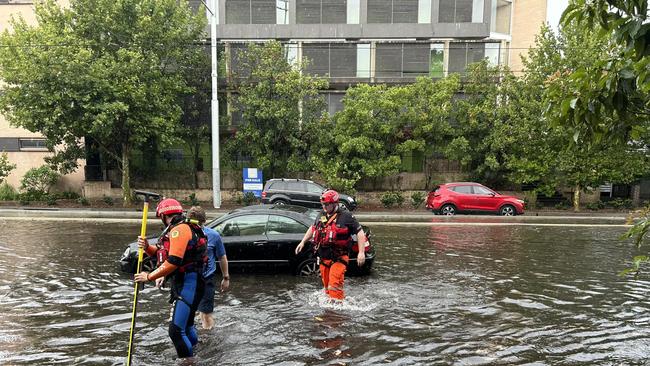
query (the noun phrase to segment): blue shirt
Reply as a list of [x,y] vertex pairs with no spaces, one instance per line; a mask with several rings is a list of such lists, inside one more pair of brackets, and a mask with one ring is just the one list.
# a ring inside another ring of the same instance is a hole
[[208,241],[207,249],[208,261],[207,265],[204,270],[204,277],[206,278],[211,276],[215,273],[217,264],[216,263],[216,259],[226,255],[225,249],[221,238],[218,232],[212,229],[207,227],[203,227],[203,231],[207,237]]

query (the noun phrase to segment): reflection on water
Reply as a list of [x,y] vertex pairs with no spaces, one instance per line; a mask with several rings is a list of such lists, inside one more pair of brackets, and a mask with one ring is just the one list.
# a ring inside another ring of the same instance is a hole
[[[227,364],[250,365],[364,365],[387,364],[397,365],[568,364],[644,364],[649,346],[648,312],[649,281],[620,278],[616,274],[634,254],[633,246],[621,244],[617,238],[625,228],[502,226],[442,226],[405,228],[378,226],[373,229],[379,256],[372,276],[351,278],[347,282],[349,298],[343,305],[328,304],[316,279],[297,278],[287,274],[234,274],[231,293],[218,295],[216,313],[217,325],[212,331],[201,331],[197,357],[199,365]],[[124,362],[129,334],[133,283],[118,271],[116,262],[125,246],[139,231],[137,225],[10,221],[0,229],[0,337],[0,364],[20,365],[51,364],[76,364],[119,365]],[[168,303],[166,294],[149,286],[141,293],[134,356],[135,365],[174,364],[175,353],[167,336]]]

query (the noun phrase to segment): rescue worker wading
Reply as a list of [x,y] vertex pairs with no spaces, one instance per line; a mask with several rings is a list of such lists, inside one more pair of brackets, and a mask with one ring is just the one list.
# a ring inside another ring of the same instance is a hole
[[179,358],[193,357],[193,348],[198,342],[198,337],[194,322],[195,313],[204,291],[203,266],[207,259],[206,253],[207,239],[200,226],[186,219],[183,215],[183,209],[180,203],[174,199],[164,199],[157,205],[156,216],[160,217],[166,227],[157,245],[149,245],[144,238],[138,237],[138,245],[144,249],[147,255],[156,256],[158,265],[157,269],[150,273],[144,272],[135,275],[134,279],[138,282],[154,281],[164,277],[166,281],[171,282],[170,291],[170,301],[173,305],[172,317],[169,326],[169,335],[173,343]]
[[339,194],[333,190],[323,192],[320,199],[323,209],[322,213],[308,230],[295,251],[297,255],[303,248],[306,241],[311,240],[319,258],[321,277],[326,294],[332,299],[339,300],[344,300],[344,277],[349,260],[349,254],[353,245],[352,235],[356,234],[360,250],[357,256],[357,263],[360,268],[365,262],[365,246],[367,239],[362,227],[353,215],[346,210],[339,210]]

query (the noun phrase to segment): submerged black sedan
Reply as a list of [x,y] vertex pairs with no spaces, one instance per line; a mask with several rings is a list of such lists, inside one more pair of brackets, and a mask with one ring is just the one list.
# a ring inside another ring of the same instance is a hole
[[[228,256],[229,266],[234,268],[241,267],[259,266],[288,267],[294,274],[306,276],[318,273],[316,259],[311,246],[307,246],[299,255],[295,255],[295,249],[303,237],[308,228],[312,225],[320,211],[299,206],[281,205],[256,205],[237,209],[206,224],[220,233]],[[370,272],[375,258],[375,248],[369,243],[366,248],[366,262],[360,269],[356,262],[357,252],[351,252],[348,273],[353,274],[366,274]],[[134,242],[125,252],[121,261],[122,269],[127,272],[134,271],[133,257],[137,263],[137,246]],[[370,240],[371,234],[368,228],[363,228]],[[152,264],[147,263],[145,268]]]

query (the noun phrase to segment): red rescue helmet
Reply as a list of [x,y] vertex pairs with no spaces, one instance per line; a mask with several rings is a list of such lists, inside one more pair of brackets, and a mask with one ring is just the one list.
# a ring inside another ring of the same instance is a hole
[[320,202],[325,204],[330,203],[338,203],[339,201],[339,194],[334,190],[329,189],[323,192],[320,199]]
[[172,198],[166,198],[159,202],[156,209],[156,217],[161,217],[161,215],[166,215],[168,216],[174,214],[178,214],[183,213],[183,209],[180,202]]

